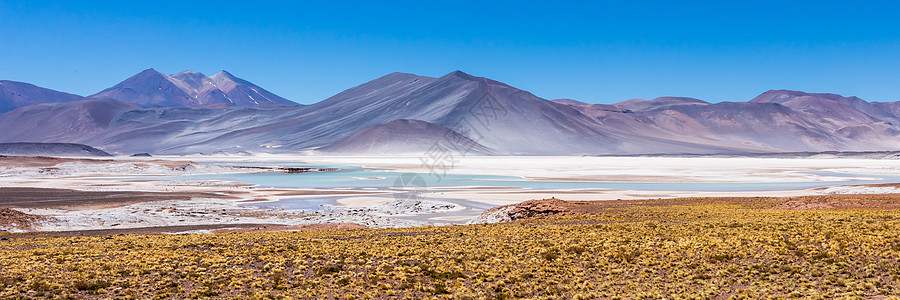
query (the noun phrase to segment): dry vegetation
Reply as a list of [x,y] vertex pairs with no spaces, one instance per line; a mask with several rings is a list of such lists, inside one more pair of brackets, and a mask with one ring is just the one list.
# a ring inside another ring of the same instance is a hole
[[[300,297],[313,298],[452,298],[456,299],[557,298],[699,298],[864,298],[900,295],[900,211],[888,209],[899,197],[895,195],[856,196],[869,208],[802,210],[777,208],[787,202],[770,198],[692,199],[570,204],[588,214],[529,219],[503,224],[373,230],[369,229],[290,232],[259,232],[199,235],[133,235],[98,237],[26,238],[9,235],[0,244],[0,297],[119,298],[177,297],[264,298]],[[806,204],[819,200],[800,198]]]

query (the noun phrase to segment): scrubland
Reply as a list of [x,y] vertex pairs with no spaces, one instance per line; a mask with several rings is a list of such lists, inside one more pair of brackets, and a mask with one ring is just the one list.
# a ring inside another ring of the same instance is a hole
[[449,299],[670,298],[675,299],[736,298],[865,298],[900,295],[900,210],[893,210],[899,195],[873,195],[831,199],[824,202],[857,200],[871,204],[861,208],[799,209],[797,203],[816,202],[812,199],[740,198],[655,200],[612,203],[578,204],[586,214],[534,218],[499,224],[409,228],[173,235],[118,235],[94,237],[38,237],[9,234],[0,243],[0,297],[95,298],[250,298],[269,299],[292,298],[370,298]]

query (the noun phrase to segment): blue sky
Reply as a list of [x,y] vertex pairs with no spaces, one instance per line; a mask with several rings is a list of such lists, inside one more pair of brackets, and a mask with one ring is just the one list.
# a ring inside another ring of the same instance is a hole
[[870,101],[900,101],[900,1],[628,1],[540,2],[518,1],[380,1],[253,2],[237,1],[0,1],[0,79],[23,81],[54,89],[85,95],[100,91],[150,66],[167,74],[190,69],[210,75],[224,69],[284,97],[303,103],[311,103],[394,71],[439,77],[456,69],[508,83],[548,99],[570,98],[592,103],[612,103],[628,99],[667,96],[689,96],[711,101],[746,101],[769,89],[787,89],[855,95]]

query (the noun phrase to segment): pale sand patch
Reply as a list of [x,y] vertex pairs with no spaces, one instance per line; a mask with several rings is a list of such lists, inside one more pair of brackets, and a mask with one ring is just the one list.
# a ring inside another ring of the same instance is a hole
[[858,185],[848,185],[844,186],[835,186],[816,189],[822,194],[887,194],[900,193],[900,189],[896,186],[880,186]]

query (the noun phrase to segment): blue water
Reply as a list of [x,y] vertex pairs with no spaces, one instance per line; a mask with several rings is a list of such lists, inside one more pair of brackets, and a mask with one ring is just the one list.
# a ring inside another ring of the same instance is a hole
[[[265,172],[238,174],[206,175],[177,177],[173,179],[218,180],[256,184],[262,187],[287,188],[358,189],[383,190],[398,186],[398,179],[414,182],[416,186],[424,186],[429,193],[425,197],[430,200],[443,200],[466,206],[466,210],[453,214],[473,216],[492,206],[487,204],[460,199],[440,199],[443,190],[430,189],[436,187],[476,186],[521,188],[537,190],[552,189],[612,189],[654,191],[709,191],[726,192],[749,191],[795,190],[838,185],[865,184],[892,182],[900,182],[900,176],[893,176],[823,172],[809,172],[808,174],[848,179],[842,181],[790,182],[761,183],[757,182],[687,183],[617,182],[566,182],[531,180],[518,177],[505,176],[451,174],[419,174],[391,172],[387,170],[344,166],[312,165],[300,163],[278,162],[258,165],[297,167],[338,168],[338,171],[291,174],[280,172]],[[344,195],[289,198],[261,205],[287,209],[309,211],[331,210],[334,206],[339,205],[336,200],[353,196]],[[394,197],[395,193],[394,194],[362,195],[359,197]],[[246,163],[233,163],[237,165],[255,165]],[[859,180],[854,178],[870,178],[874,180]],[[222,166],[227,163],[214,163]],[[249,205],[260,206],[255,203]]]
[[[517,177],[505,176],[451,174],[416,174],[424,180],[426,187],[478,186],[501,187],[514,187],[532,189],[614,189],[660,191],[747,191],[790,190],[849,184],[866,184],[890,182],[900,182],[900,176],[830,173],[817,172],[812,174],[839,177],[862,177],[875,178],[879,180],[855,180],[808,182],[740,183],[727,182],[715,183],[706,182],[696,183],[611,182],[565,182],[530,180]],[[334,166],[317,166],[321,167],[339,167],[340,171],[326,172],[316,172],[296,174],[287,174],[280,172],[269,172],[242,174],[209,175],[180,177],[186,179],[213,179],[256,184],[265,187],[296,188],[355,188],[387,189],[395,186],[397,179],[403,174],[384,170]]]

